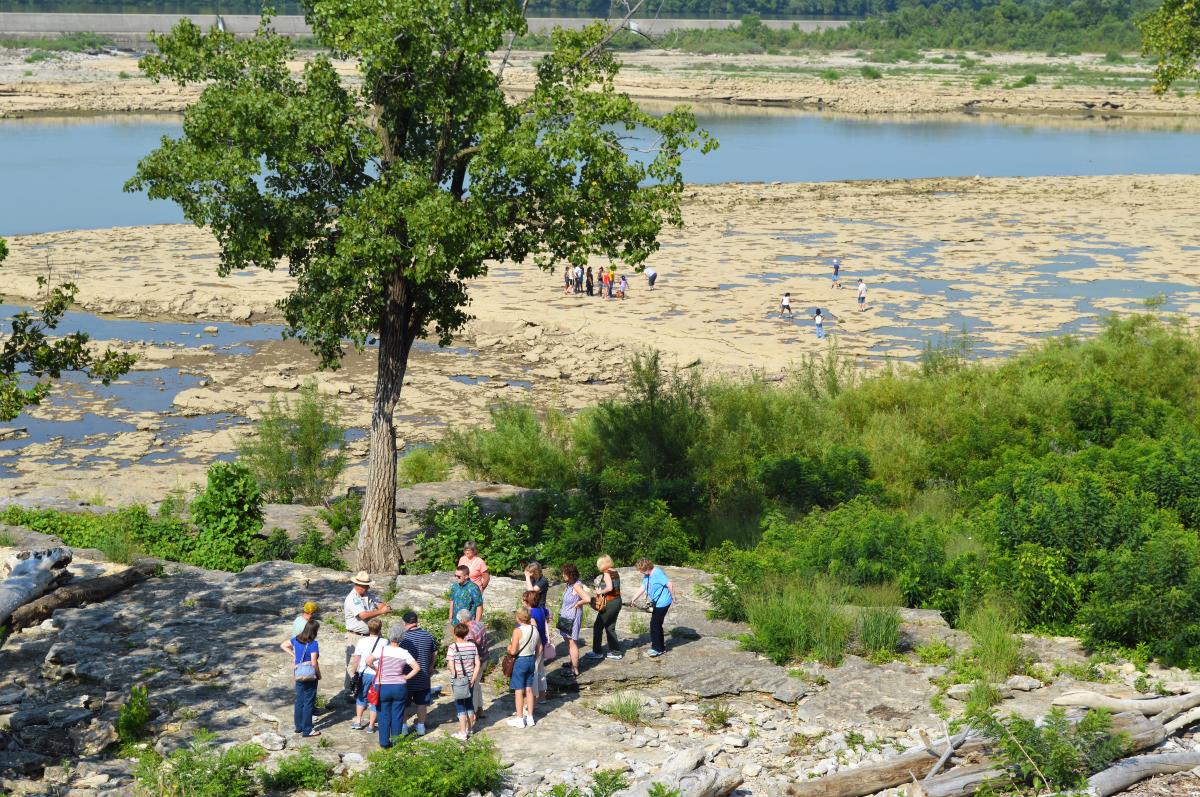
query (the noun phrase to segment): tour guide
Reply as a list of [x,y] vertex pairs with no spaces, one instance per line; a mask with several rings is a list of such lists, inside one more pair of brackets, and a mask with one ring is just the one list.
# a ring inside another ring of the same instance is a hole
[[347,648],[346,657],[347,669],[344,687],[348,689],[352,675],[348,666],[358,641],[369,634],[367,621],[390,612],[390,607],[385,603],[379,602],[376,597],[368,592],[371,582],[370,573],[360,570],[352,579],[353,587],[344,600],[344,623],[347,630],[346,638]]

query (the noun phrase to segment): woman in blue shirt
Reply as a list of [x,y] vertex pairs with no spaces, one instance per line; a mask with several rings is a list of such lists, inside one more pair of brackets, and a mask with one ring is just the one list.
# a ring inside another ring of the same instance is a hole
[[316,639],[320,623],[310,619],[299,634],[280,645],[281,649],[293,655],[295,680],[294,725],[295,731],[305,737],[320,735],[320,731],[314,731],[312,718],[316,702],[318,681],[320,677],[319,659],[319,649]]
[[632,599],[636,602],[643,594],[647,595],[652,611],[650,623],[651,643],[650,657],[657,657],[665,653],[665,640],[663,627],[667,611],[674,601],[673,586],[664,571],[655,565],[648,559],[642,558],[637,563],[636,568],[643,576],[643,583],[638,593]]

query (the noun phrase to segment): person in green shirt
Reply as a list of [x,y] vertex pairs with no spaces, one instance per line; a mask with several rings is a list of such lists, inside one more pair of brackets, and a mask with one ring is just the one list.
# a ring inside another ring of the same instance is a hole
[[459,565],[454,572],[454,582],[450,588],[449,600],[450,604],[449,622],[452,627],[455,623],[459,610],[467,610],[476,621],[481,621],[483,617],[483,598],[481,590],[470,578],[470,569],[464,565]]

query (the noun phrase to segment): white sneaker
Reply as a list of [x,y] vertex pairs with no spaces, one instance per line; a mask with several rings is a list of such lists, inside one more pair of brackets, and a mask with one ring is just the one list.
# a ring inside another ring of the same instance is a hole
[[416,736],[420,737],[425,735],[426,731],[425,725],[417,723],[416,728]]
[[535,719],[531,716],[526,716],[524,719],[524,727],[533,727],[535,724]]
[[462,741],[466,741],[468,737],[468,734],[460,731],[452,734],[453,738]]
[[526,717],[512,717],[505,722],[510,726],[516,728],[522,728],[526,727]]

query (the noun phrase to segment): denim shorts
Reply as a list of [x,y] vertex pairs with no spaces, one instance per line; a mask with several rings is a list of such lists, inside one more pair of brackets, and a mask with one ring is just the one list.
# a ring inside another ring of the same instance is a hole
[[473,697],[469,697],[464,699],[456,699],[455,702],[456,712],[458,716],[474,715],[475,711],[473,703]]
[[510,680],[510,688],[516,690],[530,688],[534,688],[536,679],[536,656],[523,656],[516,659]]
[[357,707],[362,708],[370,707],[372,711],[376,710],[376,706],[370,706],[367,702],[367,694],[370,687],[373,682],[375,677],[374,673],[364,671],[360,690],[356,698],[356,703]]

